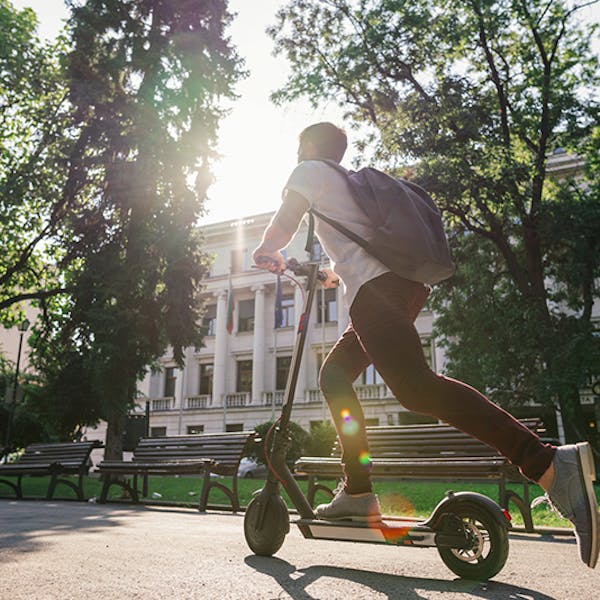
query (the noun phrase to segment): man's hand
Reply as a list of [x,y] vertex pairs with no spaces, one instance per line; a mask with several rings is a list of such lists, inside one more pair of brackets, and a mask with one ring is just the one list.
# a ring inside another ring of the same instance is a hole
[[278,274],[283,273],[286,269],[286,262],[282,255],[279,251],[272,252],[264,250],[259,246],[253,253],[253,262],[260,268],[262,268]]
[[330,269],[325,268],[321,270],[327,277],[325,281],[319,281],[323,288],[328,289],[337,288],[340,282],[339,277]]

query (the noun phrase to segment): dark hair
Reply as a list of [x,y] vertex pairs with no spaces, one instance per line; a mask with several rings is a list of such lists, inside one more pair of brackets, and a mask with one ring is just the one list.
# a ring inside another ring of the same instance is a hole
[[300,144],[307,142],[312,143],[318,152],[320,157],[340,162],[347,148],[347,137],[345,131],[330,122],[321,122],[312,125],[304,129],[300,134],[299,138]]

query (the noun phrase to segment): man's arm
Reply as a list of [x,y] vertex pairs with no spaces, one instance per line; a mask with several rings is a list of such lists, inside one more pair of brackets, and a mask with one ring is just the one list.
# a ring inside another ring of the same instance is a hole
[[282,272],[285,268],[285,262],[280,252],[289,242],[297,230],[304,215],[310,206],[308,201],[300,194],[290,190],[286,190],[282,204],[265,230],[260,245],[253,251],[253,259],[256,264],[275,272]]

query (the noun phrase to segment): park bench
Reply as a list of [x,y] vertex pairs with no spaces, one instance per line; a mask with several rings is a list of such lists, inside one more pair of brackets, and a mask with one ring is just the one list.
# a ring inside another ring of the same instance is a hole
[[[413,479],[428,480],[497,481],[499,504],[508,510],[509,502],[513,502],[522,514],[526,531],[534,531],[530,507],[528,481],[515,466],[511,464],[494,449],[447,424],[425,424],[419,425],[376,426],[366,428],[372,466],[371,474],[373,478]],[[295,474],[308,477],[308,499],[312,506],[319,490],[333,497],[332,489],[318,481],[322,479],[337,479],[343,476],[340,444],[336,441],[329,457],[301,457],[295,464]],[[520,421],[540,437],[547,432],[539,419],[527,419]],[[505,486],[510,482],[523,484],[522,497]]]
[[[193,475],[203,476],[203,480],[198,507],[201,512],[206,510],[210,491],[214,488],[220,489],[230,500],[233,511],[240,510],[237,481],[238,465],[250,442],[255,439],[255,432],[236,432],[166,437],[141,438],[133,452],[132,461],[104,461],[99,464],[97,470],[104,478],[100,502],[106,502],[110,486],[114,484],[120,485],[129,495],[133,502],[139,502],[138,477],[143,477],[142,496],[148,496],[148,476]],[[212,475],[232,476],[231,488],[212,478]],[[132,476],[131,480],[125,479],[126,476]]]
[[[12,488],[19,499],[23,499],[22,484],[22,477],[27,476],[51,476],[45,499],[51,500],[58,484],[65,484],[75,491],[78,500],[84,501],[83,478],[88,472],[91,465],[90,454],[93,449],[103,446],[99,440],[91,441],[39,444],[33,444],[26,447],[23,453],[15,463],[0,464],[0,482],[5,484]],[[77,476],[77,483],[65,478],[68,476]],[[3,478],[8,476],[17,478],[16,482]]]

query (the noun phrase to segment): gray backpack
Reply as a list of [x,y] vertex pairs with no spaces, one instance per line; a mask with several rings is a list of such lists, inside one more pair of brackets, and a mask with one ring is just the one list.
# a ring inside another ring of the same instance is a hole
[[347,170],[334,161],[324,160],[330,166],[345,176],[355,201],[368,217],[373,226],[372,234],[366,240],[312,207],[309,212],[309,238],[311,238],[314,225],[312,214],[327,223],[359,245],[395,273],[410,280],[433,284],[448,278],[456,271],[452,260],[440,213],[430,195],[422,188],[411,182],[391,177],[373,168],[367,167],[355,172]]

